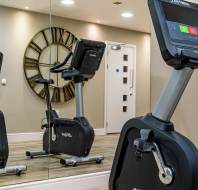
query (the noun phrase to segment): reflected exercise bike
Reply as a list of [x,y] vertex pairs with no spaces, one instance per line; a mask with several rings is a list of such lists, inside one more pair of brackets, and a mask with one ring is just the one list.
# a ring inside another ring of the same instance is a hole
[[[0,175],[11,175],[13,174],[19,176],[27,170],[27,166],[25,165],[7,166],[6,165],[8,160],[9,154],[9,148],[8,144],[7,133],[6,128],[4,115],[2,111],[0,111]],[[1,73],[1,69],[3,60],[3,55],[0,51],[0,71]]]
[[[105,49],[106,45],[102,42],[93,41],[82,39],[83,40],[78,40],[75,48],[74,53],[70,53],[66,58],[64,62],[56,65],[50,69],[50,72],[55,73],[62,73],[62,78],[65,80],[72,80],[74,83],[76,103],[76,116],[72,119],[60,118],[55,110],[52,109],[50,98],[49,85],[53,84],[53,80],[39,79],[36,82],[44,85],[46,98],[47,108],[46,114],[47,118],[47,124],[41,125],[45,130],[43,137],[43,151],[27,151],[26,156],[33,158],[51,155],[59,155],[65,154],[70,156],[60,158],[60,163],[65,166],[75,166],[79,164],[86,163],[94,163],[92,162],[101,163],[104,159],[104,155],[89,156],[90,151],[93,143],[95,134],[93,128],[87,119],[84,115],[83,96],[83,83],[93,78],[100,65]],[[70,66],[66,70],[64,67],[68,62],[72,57]]]

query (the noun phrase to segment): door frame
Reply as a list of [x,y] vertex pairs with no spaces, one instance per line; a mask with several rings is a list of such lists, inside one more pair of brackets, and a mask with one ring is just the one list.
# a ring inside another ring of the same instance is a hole
[[[134,86],[133,91],[134,91],[133,96],[133,110],[134,110],[132,118],[136,116],[136,80],[137,80],[136,76],[137,68],[137,64],[136,45],[123,43],[119,42],[107,41],[105,41],[106,46],[108,47],[110,45],[121,45],[126,47],[133,48],[135,53],[134,54],[134,67],[133,88]],[[104,103],[104,127],[106,134],[108,134],[107,117],[107,104],[108,88],[107,82],[108,80],[108,48],[106,48],[105,53],[105,91],[104,96],[105,94]]]

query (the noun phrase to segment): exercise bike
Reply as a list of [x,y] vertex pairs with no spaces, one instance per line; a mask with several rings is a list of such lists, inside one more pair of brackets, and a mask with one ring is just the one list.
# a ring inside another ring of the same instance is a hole
[[[27,170],[27,167],[25,165],[7,166],[6,166],[9,155],[9,149],[8,145],[7,134],[5,122],[4,115],[2,111],[0,111],[0,175],[9,175],[13,174],[19,176]],[[3,55],[0,51],[0,71],[1,73],[1,69],[3,60]]]
[[198,68],[198,5],[186,1],[174,0],[149,0],[148,3],[153,23],[160,48],[162,56],[166,63],[174,69],[170,78],[166,85],[158,102],[153,112],[145,116],[132,119],[125,124],[122,130],[116,152],[110,176],[109,185],[110,190],[198,190],[198,151],[194,144],[188,139],[174,130],[174,124],[170,121],[180,99],[193,73],[193,70]]
[[[52,109],[50,98],[49,87],[50,84],[53,84],[53,80],[44,80],[46,79],[37,80],[37,83],[43,84],[45,88],[47,108],[46,114],[48,123],[42,126],[42,128],[45,128],[43,139],[43,150],[38,152],[39,151],[27,151],[25,155],[31,158],[52,155],[59,155],[61,154],[72,155],[68,157],[64,157],[60,158],[60,163],[65,166],[76,166],[83,163],[91,163],[95,162],[99,164],[104,160],[104,155],[89,156],[90,151],[94,140],[94,132],[93,128],[88,121],[84,115],[83,98],[82,90],[84,81],[87,81],[93,78],[100,65],[104,53],[105,47],[106,47],[104,43],[100,42],[85,40],[79,40],[76,45],[74,52],[68,55],[63,63],[56,65],[50,69],[50,72],[55,73],[62,73],[62,78],[66,80],[72,80],[75,85],[76,109],[76,117],[72,119],[59,118],[59,117],[55,110]],[[67,64],[72,56],[72,59],[70,67],[66,69],[62,67]]]

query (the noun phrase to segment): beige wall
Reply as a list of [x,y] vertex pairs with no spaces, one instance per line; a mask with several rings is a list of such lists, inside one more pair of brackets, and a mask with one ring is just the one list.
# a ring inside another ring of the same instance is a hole
[[[198,140],[197,136],[198,130],[198,96],[198,87],[197,89],[198,83],[198,73],[196,70],[180,102],[172,119],[173,122],[175,122],[175,128],[180,132],[185,135],[198,145]],[[152,28],[151,47],[151,107],[153,108],[159,96],[164,84],[170,75],[172,68],[167,66],[164,62],[161,56],[156,38],[155,34],[153,29]]]
[[[26,46],[32,37],[39,31],[44,28],[49,26],[49,18],[47,15],[25,12],[19,10],[1,7],[0,8],[0,48],[3,52],[5,56],[4,62],[4,66],[2,71],[1,78],[6,77],[8,83],[6,87],[0,87],[0,107],[5,112],[8,132],[25,132],[40,131],[40,122],[44,115],[45,106],[44,102],[35,95],[28,86],[23,73],[23,57]],[[137,93],[136,108],[137,116],[149,111],[150,107],[150,35],[144,33],[136,32],[110,27],[83,22],[57,17],[52,17],[52,25],[66,28],[78,37],[89,38],[89,39],[107,41],[124,42],[129,44],[133,44],[137,46]],[[85,112],[90,121],[95,128],[102,128],[104,125],[104,83],[105,85],[104,71],[105,67],[103,63],[95,78],[87,83],[84,90],[85,106]],[[74,100],[66,104],[57,106],[56,107],[63,117],[71,117],[75,111]]]

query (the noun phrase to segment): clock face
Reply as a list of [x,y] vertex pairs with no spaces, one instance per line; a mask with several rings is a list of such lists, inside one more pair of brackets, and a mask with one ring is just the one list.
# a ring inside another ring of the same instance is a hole
[[71,52],[77,40],[77,39],[73,34],[66,30],[61,28],[55,27],[47,28],[41,31],[35,35],[29,44],[25,52],[24,57],[24,73],[29,85],[34,92],[40,97],[44,99],[45,95],[44,85],[35,83],[35,79],[42,79],[40,78],[48,79],[50,78],[54,80],[54,84],[50,86],[51,101],[55,103],[62,102],[66,102],[70,100],[75,97],[74,88],[74,83],[71,81],[64,81],[61,77],[61,73],[56,74],[54,73],[50,73],[49,69],[55,65],[63,62],[68,54]]

